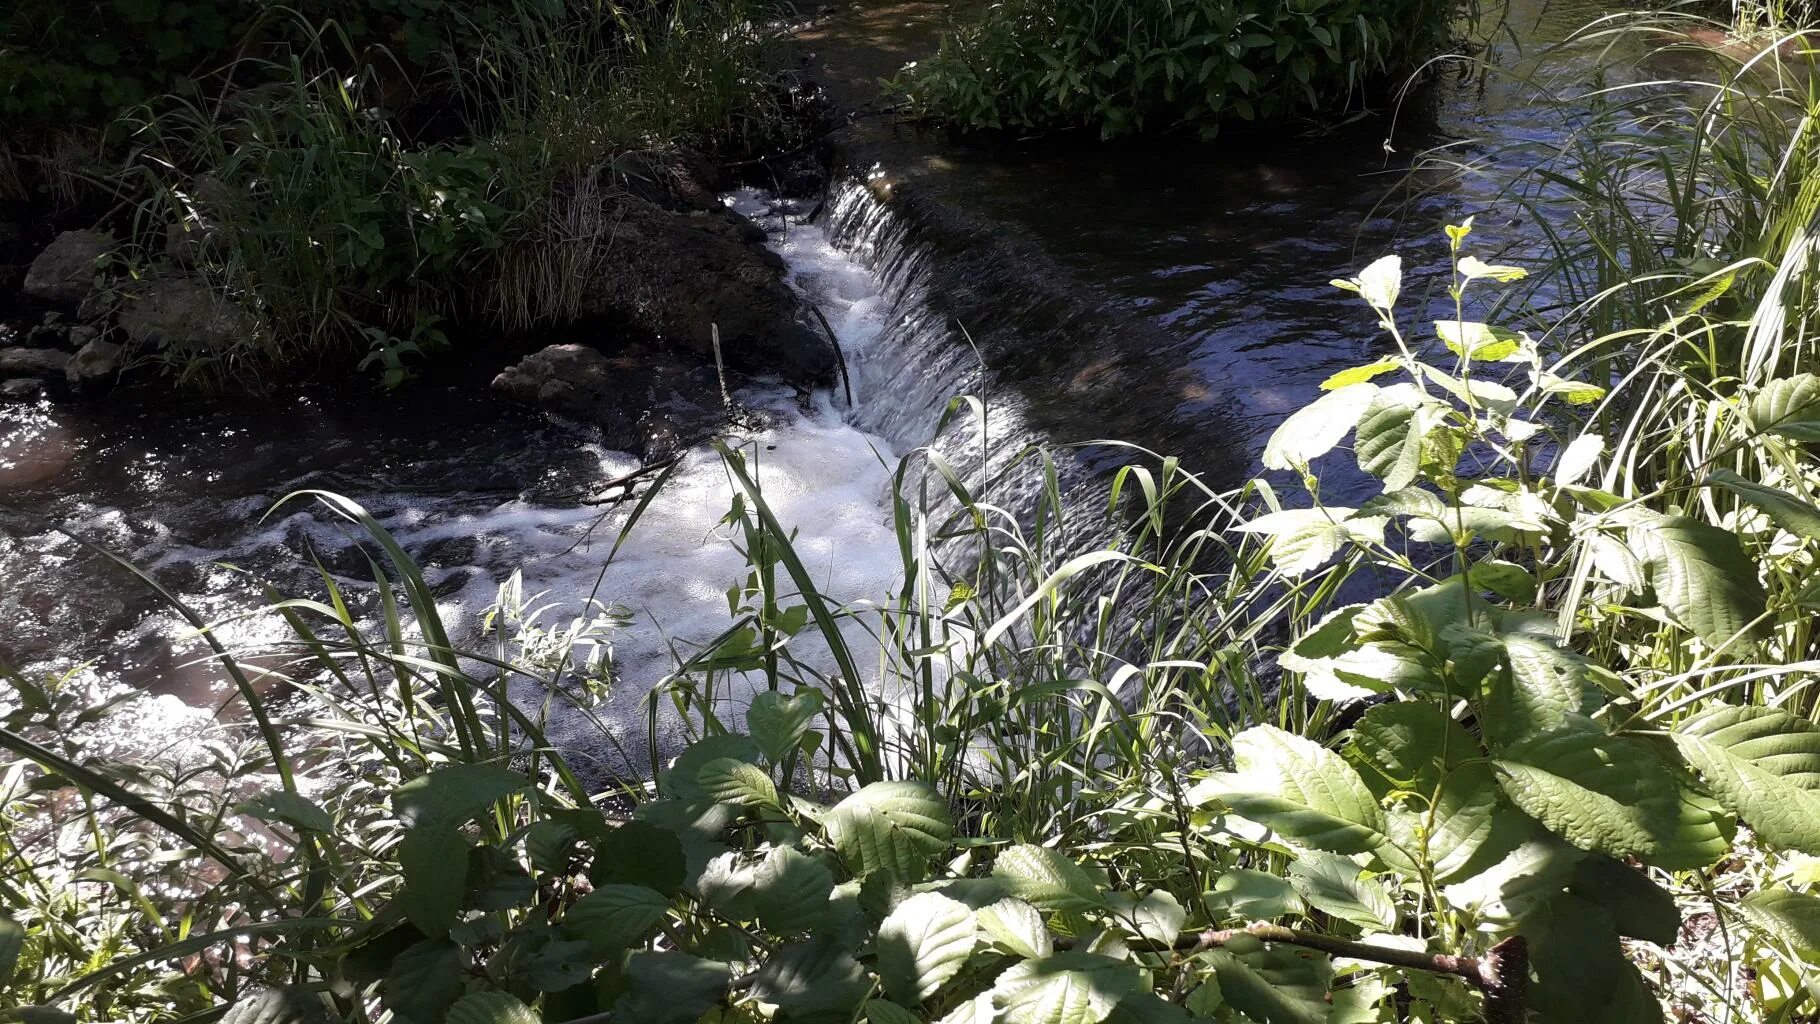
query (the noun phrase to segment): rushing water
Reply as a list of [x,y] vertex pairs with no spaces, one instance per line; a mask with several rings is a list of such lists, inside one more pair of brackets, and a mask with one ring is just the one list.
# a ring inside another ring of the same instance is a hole
[[[1438,224],[1485,208],[1489,193],[1470,178],[1395,208],[1380,203],[1414,149],[1481,135],[1462,155],[1491,155],[1513,141],[1545,144],[1562,132],[1558,109],[1539,103],[1538,70],[1556,87],[1586,80],[1592,57],[1583,50],[1520,63],[1487,80],[1441,83],[1393,128],[1380,118],[1327,135],[1275,140],[1263,155],[1255,139],[1186,146],[991,152],[920,137],[875,139],[878,165],[837,186],[815,225],[767,213],[762,195],[728,197],[766,222],[798,288],[828,314],[852,367],[854,404],[825,391],[803,404],[781,386],[741,395],[770,425],[734,439],[754,454],[765,493],[830,594],[842,600],[885,592],[899,571],[886,497],[896,456],[933,440],[950,460],[974,472],[1025,442],[1122,438],[1175,454],[1223,484],[1243,478],[1269,430],[1329,373],[1375,355],[1367,318],[1325,284],[1392,248],[1432,256],[1414,291],[1442,264]],[[223,684],[186,631],[132,576],[45,524],[56,524],[133,560],[214,621],[259,604],[260,580],[291,594],[314,594],[312,558],[350,582],[366,574],[354,529],[305,497],[274,507],[287,493],[319,487],[364,503],[422,563],[453,620],[473,622],[515,569],[526,589],[577,613],[591,593],[625,606],[633,618],[615,645],[622,681],[604,717],[635,731],[634,703],[671,665],[671,645],[707,641],[728,624],[725,590],[744,576],[744,561],[719,523],[733,492],[715,454],[692,451],[603,578],[600,568],[629,510],[579,502],[635,465],[580,426],[553,421],[474,390],[421,389],[398,396],[303,395],[281,405],[172,407],[121,397],[91,406],[0,406],[0,502],[39,518],[0,517],[0,653],[16,664],[45,667],[95,658],[95,671],[158,695],[167,713],[216,703]],[[883,198],[895,182],[990,234],[977,247],[930,237]],[[1567,4],[1533,12],[1518,4],[1510,25],[1532,51],[1585,21],[1590,9]],[[985,432],[969,417],[936,438],[951,398],[964,393],[991,396]],[[238,619],[222,632],[231,643],[257,644],[283,629],[268,616]],[[1517,243],[1524,225],[1489,215],[1480,234]],[[1089,452],[1073,464],[1085,474],[1112,461]]]

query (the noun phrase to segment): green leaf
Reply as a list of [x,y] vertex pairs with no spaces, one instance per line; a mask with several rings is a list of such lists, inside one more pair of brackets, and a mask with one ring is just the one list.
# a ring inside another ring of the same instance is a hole
[[1648,577],[1664,607],[1682,624],[1711,646],[1720,646],[1741,633],[1748,639],[1763,636],[1767,625],[1759,620],[1766,607],[1766,596],[1758,577],[1758,567],[1745,555],[1735,534],[1690,518],[1664,517],[1634,526],[1629,531],[1630,546],[1647,571]]
[[1157,890],[1139,896],[1135,893],[1115,892],[1107,894],[1107,904],[1113,920],[1121,927],[1137,937],[1161,946],[1169,946],[1178,938],[1186,925],[1187,913],[1174,896],[1165,891]]
[[1004,1024],[1095,1024],[1106,1019],[1122,999],[1142,989],[1142,978],[1136,965],[1098,955],[1069,951],[1034,960],[1020,961],[998,977],[992,988],[993,1001]]
[[1593,855],[1585,858],[1576,867],[1570,891],[1606,910],[1619,934],[1665,946],[1672,945],[1677,939],[1681,923],[1681,915],[1672,895],[1654,883],[1641,871],[1608,857]]
[[1486,264],[1475,256],[1462,256],[1457,263],[1457,270],[1467,281],[1485,278],[1502,283],[1509,283],[1522,279],[1528,275],[1524,268],[1514,266]]
[[406,832],[395,852],[405,884],[396,901],[407,917],[428,937],[445,936],[459,918],[467,891],[469,864],[469,847],[465,838],[454,827],[444,824],[419,825]]
[[730,758],[736,761],[755,762],[762,756],[756,744],[746,736],[734,734],[720,734],[699,739],[672,761],[668,770],[661,775],[660,787],[666,794],[691,803],[709,798],[700,785],[702,768],[710,762],[723,758]]
[[1355,452],[1360,468],[1383,481],[1385,492],[1397,491],[1408,486],[1414,481],[1421,462],[1422,444],[1429,425],[1428,408],[1420,392],[1411,385],[1399,385],[1380,390],[1360,418],[1355,434]]
[[500,799],[527,787],[531,783],[525,776],[493,765],[476,763],[447,765],[400,785],[392,792],[392,805],[397,816],[412,825],[459,825],[483,812]]
[[236,809],[239,813],[266,821],[277,821],[299,829],[327,833],[333,832],[335,825],[332,817],[315,802],[297,793],[281,790],[274,790],[263,793],[240,804]]
[[1266,944],[1246,936],[1229,941],[1224,948],[1209,954],[1225,1004],[1262,1024],[1326,1024],[1328,1015],[1328,992],[1332,976],[1332,964],[1327,955],[1284,945]]
[[1279,570],[1291,576],[1298,576],[1317,568],[1331,558],[1348,539],[1364,542],[1382,541],[1384,522],[1381,518],[1355,517],[1355,510],[1348,507],[1329,506],[1315,508],[1282,510],[1262,515],[1234,527],[1235,532],[1268,536],[1270,557]]
[[383,985],[384,1005],[400,1017],[415,1024],[434,1024],[461,995],[465,986],[466,958],[458,945],[444,937],[420,942],[404,950],[393,960]]
[[563,918],[562,928],[565,933],[588,942],[598,957],[617,950],[639,945],[665,918],[669,905],[668,899],[657,891],[643,886],[622,884],[609,884],[596,889],[573,904]]
[[1233,738],[1233,751],[1240,771],[1234,776],[1215,777],[1197,786],[1191,796],[1216,797],[1239,816],[1255,821],[1303,845],[1339,853],[1368,852],[1383,842],[1384,818],[1376,800],[1352,767],[1337,754],[1312,741],[1271,726],[1255,726]]
[[873,985],[868,975],[836,935],[823,935],[809,941],[784,945],[757,971],[749,991],[752,997],[763,1002],[775,1004],[792,1014],[847,1014],[857,1009],[872,991]]
[[1766,843],[1820,856],[1820,726],[1774,707],[1717,707],[1681,724],[1670,735],[1679,751],[1724,803],[1752,827]]
[[682,844],[674,830],[634,819],[607,833],[595,842],[596,851],[589,872],[590,881],[597,885],[620,883],[646,886],[670,897],[681,891],[688,866]]
[[755,915],[769,931],[782,935],[814,930],[826,919],[834,886],[833,875],[824,863],[791,847],[776,847],[769,852],[752,873],[749,903]]
[[1329,376],[1321,383],[1320,388],[1323,392],[1330,392],[1370,380],[1385,373],[1392,372],[1403,366],[1397,357],[1387,355],[1370,363],[1337,372]]
[[923,1018],[916,1013],[895,1003],[880,999],[869,999],[864,1006],[865,1024],[924,1024]]
[[1558,893],[1525,917],[1521,931],[1528,941],[1532,978],[1528,1001],[1532,1015],[1551,1024],[1657,1024],[1661,1019],[1660,1005],[1632,964],[1624,955],[1615,927],[1601,908],[1571,893]]
[[4,989],[11,981],[26,938],[24,928],[6,912],[0,912],[0,989]]
[[1033,959],[1047,955],[1053,951],[1053,940],[1040,912],[1027,901],[1008,896],[981,909],[977,913],[976,921],[980,929],[992,943],[1022,958]]
[[826,815],[824,826],[832,845],[857,876],[884,870],[905,879],[920,877],[930,858],[946,849],[952,836],[952,822],[945,804],[932,788],[920,782],[890,781],[873,783],[842,800]]
[[1491,742],[1502,745],[1561,728],[1570,721],[1592,714],[1605,702],[1593,678],[1598,667],[1584,656],[1558,645],[1553,638],[1505,632],[1494,639],[1502,671],[1490,674],[1485,685],[1484,733]]
[[1448,902],[1461,909],[1472,911],[1490,923],[1516,922],[1564,890],[1579,862],[1586,857],[1585,852],[1555,836],[1527,817],[1506,814],[1499,823],[1512,822],[1514,834],[1506,852],[1498,861],[1443,890]]
[[1348,750],[1354,761],[1371,767],[1397,788],[1433,792],[1446,770],[1463,761],[1481,756],[1479,745],[1462,725],[1450,718],[1440,706],[1424,702],[1398,702],[1371,706],[1354,726]]
[[1305,906],[1291,884],[1285,879],[1271,873],[1249,869],[1229,869],[1215,879],[1212,890],[1203,895],[1203,903],[1215,921],[1265,921],[1284,916],[1304,913]]
[[1376,385],[1365,383],[1340,388],[1323,395],[1289,416],[1270,436],[1261,458],[1263,467],[1274,470],[1292,470],[1304,467],[1333,448],[1352,430],[1379,390]]
[[1308,904],[1332,916],[1351,923],[1368,932],[1396,932],[1397,914],[1391,897],[1381,884],[1364,878],[1362,869],[1350,860],[1337,855],[1311,852],[1297,858],[1289,868],[1290,883]]
[[1795,535],[1810,539],[1820,539],[1820,508],[1783,490],[1747,480],[1732,471],[1722,469],[1711,472],[1706,481],[1707,486],[1719,487],[1731,492],[1748,504],[1764,512],[1772,521]]
[[1788,889],[1776,888],[1759,890],[1740,902],[1737,909],[1752,925],[1805,956],[1820,955],[1820,898]]
[[445,1024],[542,1024],[541,1018],[525,1004],[508,993],[496,991],[484,991],[470,994],[460,999],[449,1009]]
[[774,690],[762,692],[754,697],[747,714],[746,724],[752,739],[757,745],[768,763],[779,764],[798,746],[825,702],[821,692],[804,687],[790,697]]
[[1468,359],[1493,361],[1502,360],[1515,353],[1519,346],[1519,335],[1512,331],[1492,327],[1484,323],[1438,319],[1434,324],[1437,335],[1451,352]]
[[703,764],[698,774],[698,783],[703,793],[713,801],[741,806],[779,807],[778,791],[771,779],[763,770],[752,764],[730,758],[718,758]]
[[1388,255],[1378,259],[1367,267],[1351,282],[1368,304],[1379,311],[1388,313],[1395,306],[1400,290],[1402,267],[1401,257],[1394,255]]
[[1801,442],[1820,442],[1820,378],[1809,372],[1768,382],[1748,404],[1747,420],[1755,432],[1776,434]]
[[975,934],[973,912],[964,904],[937,893],[920,893],[899,904],[881,923],[877,937],[877,969],[888,995],[902,1004],[915,1005],[929,999],[959,971],[974,950]]
[[1546,371],[1534,371],[1532,377],[1538,389],[1544,394],[1558,396],[1571,405],[1578,406],[1590,404],[1598,401],[1606,395],[1606,389],[1598,385],[1564,378]]
[[526,831],[525,844],[526,850],[533,868],[540,873],[555,874],[567,870],[579,836],[575,826],[554,820],[540,820],[532,824]]
[[1004,881],[1012,894],[1041,909],[1052,912],[1080,911],[1100,907],[1104,900],[1099,883],[1075,862],[1054,849],[1025,844],[1010,847],[999,854],[992,868],[993,877]]
[[730,982],[730,969],[727,964],[699,958],[678,952],[638,952],[630,957],[623,973],[629,988],[617,1003],[620,1019],[646,1024],[692,1024],[725,1000]]
[[288,988],[269,988],[259,990],[243,997],[234,1003],[221,1018],[221,1024],[330,1024],[335,1020],[319,995]]

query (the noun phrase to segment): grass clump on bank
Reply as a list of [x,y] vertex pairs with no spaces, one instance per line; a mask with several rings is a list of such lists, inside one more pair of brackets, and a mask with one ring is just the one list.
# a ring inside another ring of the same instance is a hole
[[1443,37],[1451,6],[1439,0],[1397,0],[1385,3],[1347,1],[1307,5],[1231,0],[1104,2],[1100,0],[1011,0],[987,6],[944,37],[937,55],[906,70],[898,82],[916,111],[966,129],[1051,130],[1086,128],[1107,137],[1185,129],[1211,137],[1225,120],[1266,120],[1300,112],[1332,110],[1357,101],[1373,80],[1403,71],[1426,56],[1426,48]]

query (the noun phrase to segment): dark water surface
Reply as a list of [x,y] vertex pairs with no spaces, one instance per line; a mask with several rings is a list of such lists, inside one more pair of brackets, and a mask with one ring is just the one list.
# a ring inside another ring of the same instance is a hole
[[[767,481],[839,597],[878,592],[895,573],[882,459],[927,442],[942,403],[955,394],[992,388],[1007,395],[1012,433],[1064,443],[1115,436],[1173,454],[1227,485],[1250,473],[1267,433],[1334,371],[1374,357],[1380,339],[1361,306],[1327,285],[1389,251],[1406,255],[1415,310],[1447,265],[1440,224],[1478,213],[1479,238],[1520,255],[1544,255],[1520,213],[1494,205],[1496,173],[1521,163],[1512,145],[1552,146],[1572,122],[1545,94],[1583,92],[1593,80],[1601,43],[1550,49],[1600,12],[1590,3],[1518,0],[1494,51],[1501,70],[1484,78],[1447,76],[1394,112],[1336,128],[1228,136],[1207,144],[965,146],[899,125],[877,124],[862,149],[878,159],[859,173],[897,183],[924,208],[944,208],[982,243],[923,238],[856,184],[819,227],[792,226],[776,240],[802,287],[827,309],[856,368],[857,411],[823,394],[804,407],[779,392],[754,396],[776,424],[748,439],[766,453]],[[346,390],[263,402],[172,406],[117,397],[69,408],[45,404],[0,406],[0,504],[59,523],[148,567],[211,618],[256,604],[255,577],[308,593],[314,556],[352,581],[364,575],[347,527],[303,502],[261,518],[287,492],[321,486],[366,501],[424,562],[454,611],[474,616],[515,568],[552,601],[580,602],[597,578],[599,513],[576,500],[633,465],[582,428],[558,423],[469,390],[421,389],[400,397]],[[0,654],[17,664],[50,665],[96,659],[101,673],[196,704],[214,687],[214,672],[188,666],[199,648],[129,575],[30,518],[0,516]],[[661,676],[668,639],[706,639],[725,621],[723,590],[744,573],[714,524],[731,496],[711,456],[696,452],[607,590],[640,618],[621,655],[633,696]],[[1489,165],[1484,176],[1417,178],[1415,193],[1398,189],[1417,153],[1437,147]],[[274,634],[249,622],[235,636],[250,645]],[[958,334],[956,323],[974,333],[986,370]]]

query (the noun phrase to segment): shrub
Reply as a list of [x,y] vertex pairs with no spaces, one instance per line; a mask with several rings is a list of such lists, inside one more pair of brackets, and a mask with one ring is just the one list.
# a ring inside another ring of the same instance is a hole
[[1374,77],[1400,69],[1440,36],[1449,6],[1441,0],[1335,0],[1283,3],[1266,0],[1008,0],[992,5],[945,37],[935,57],[907,70],[898,82],[915,110],[966,128],[1060,129],[1087,127],[1106,137],[1186,127],[1211,136],[1226,118],[1266,119],[1306,110],[1324,110],[1353,101]]

